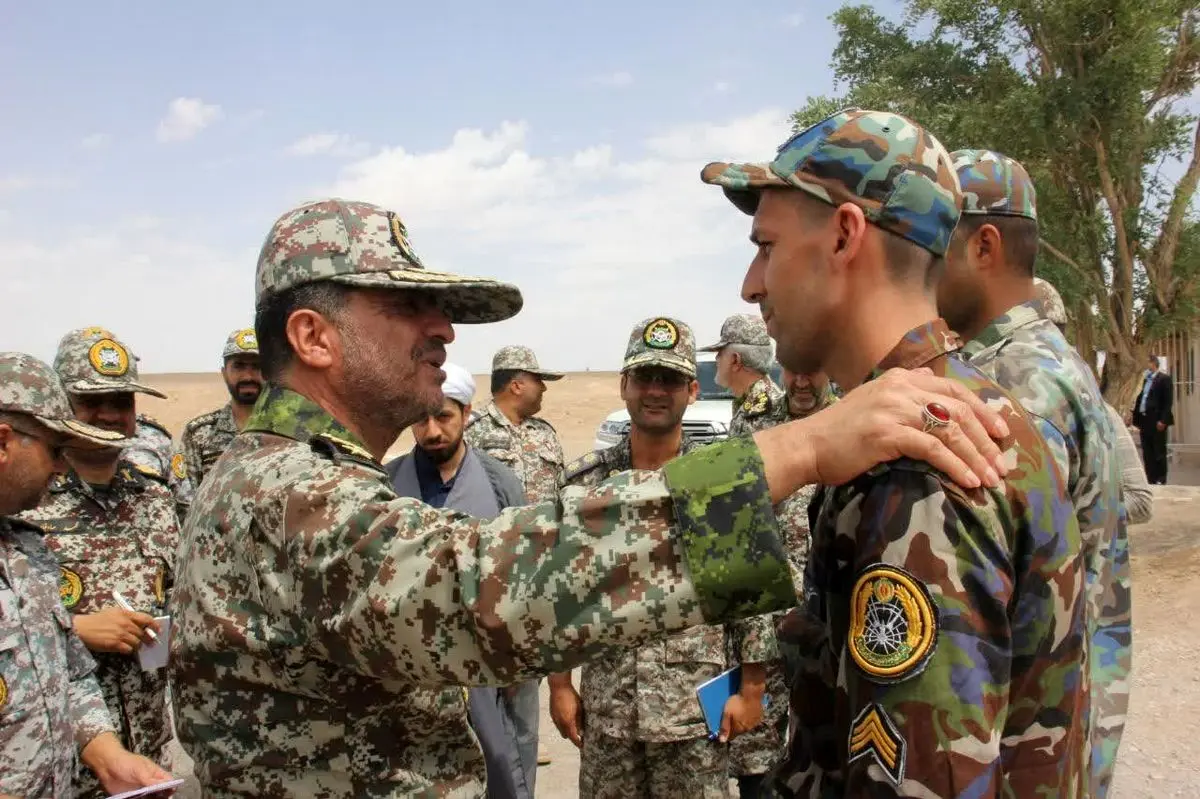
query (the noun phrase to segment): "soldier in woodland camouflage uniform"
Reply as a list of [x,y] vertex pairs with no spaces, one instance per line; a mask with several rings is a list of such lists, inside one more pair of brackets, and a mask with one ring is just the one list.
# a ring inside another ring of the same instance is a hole
[[[573,667],[611,650],[695,626],[784,608],[795,600],[771,505],[816,477],[839,482],[901,452],[927,452],[967,486],[987,478],[1000,453],[986,436],[1004,430],[997,416],[947,380],[894,374],[834,407],[820,425],[807,420],[707,447],[671,461],[659,472],[622,473],[595,490],[565,488],[559,502],[507,510],[487,523],[394,495],[379,459],[405,427],[442,405],[444,346],[455,338],[450,322],[479,323],[510,318],[523,304],[516,287],[486,279],[427,271],[414,254],[399,216],[365,203],[326,199],[287,211],[273,226],[258,257],[256,326],[267,389],[246,426],[198,489],[184,528],[175,592],[169,669],[179,735],[208,796],[339,797],[482,796],[484,761],[468,725],[463,685],[508,684]],[[943,396],[969,435],[954,438],[919,432],[921,401]],[[331,375],[328,341],[341,368]]]
[[[51,482],[49,494],[39,506],[21,517],[46,532],[46,543],[58,558],[62,572],[62,600],[73,616],[74,627],[97,661],[96,675],[125,748],[164,763],[171,730],[167,714],[165,670],[143,671],[136,656],[143,629],[166,610],[179,534],[175,505],[164,475],[124,460],[122,450],[107,449],[73,454],[71,471]],[[138,381],[135,356],[115,337],[96,340],[78,329],[63,336],[53,365],[78,418],[92,425],[131,438],[136,423],[133,392],[157,393]],[[90,770],[80,769],[77,780],[78,797],[107,796]],[[118,592],[139,612],[124,611],[113,599]]]
[[[824,640],[803,661],[792,697],[797,727],[777,784],[797,796],[1083,796],[1087,793],[1088,672],[1080,536],[1066,482],[1038,428],[1013,399],[959,355],[960,341],[937,316],[932,286],[960,212],[961,194],[949,155],[934,137],[911,120],[892,113],[847,109],[788,139],[769,164],[709,164],[701,174],[754,219],[751,239],[759,248],[743,283],[743,298],[759,303],[784,365],[798,372],[824,371],[850,392],[888,367],[926,367],[957,381],[1004,412],[1011,433],[1002,444],[1012,469],[1001,488],[963,491],[926,463],[901,458],[819,494],[805,583],[808,614],[823,626]],[[953,425],[939,402],[923,407],[930,430]],[[841,411],[849,397],[813,419]]]
[[0,353],[0,795],[31,798],[71,799],[78,758],[102,776],[106,788],[113,793],[169,779],[169,775],[149,761],[124,750],[114,734],[114,725],[93,672],[96,665],[72,629],[71,617],[60,598],[61,571],[41,532],[12,514],[35,507],[42,498],[52,474],[65,468],[62,458],[63,447],[108,445],[115,454],[125,440],[121,435],[78,422],[57,379],[47,364],[19,353]]
[[[582,747],[579,787],[581,799],[692,797],[727,797],[729,748],[721,741],[711,741],[695,692],[698,686],[726,670],[726,638],[738,637],[748,653],[740,699],[729,701],[730,724],[753,726],[761,719],[764,678],[762,661],[776,656],[770,615],[722,625],[699,625],[669,637],[615,652],[583,665],[581,683],[582,701],[567,672],[551,676],[551,715],[562,734]],[[639,322],[631,332],[622,368],[621,393],[631,417],[631,433],[613,447],[589,453],[566,467],[566,485],[594,488],[613,475],[636,468],[653,469],[700,446],[683,434],[682,415],[697,395],[695,345],[691,329],[677,319],[654,317]],[[764,649],[766,657],[750,661]]]
[[1121,517],[1120,468],[1115,452],[1116,434],[1091,369],[1042,311],[1033,282],[1039,235],[1034,187],[1023,165],[1004,155],[985,150],[962,150],[951,155],[963,193],[963,216],[946,251],[947,271],[938,289],[939,309],[950,325],[967,340],[962,351],[971,362],[1008,391],[1032,414],[1067,483],[1079,522],[1086,576],[1087,620],[1091,644],[1090,795],[1103,798],[1108,792],[1128,700],[1131,632],[1127,525]]
[[773,360],[771,341],[761,317],[749,314],[737,314],[727,318],[722,324],[719,342],[697,351],[717,353],[717,383],[736,392],[729,436],[736,436],[773,426],[786,419],[786,402],[782,391],[768,376]]
[[180,449],[173,464],[176,469],[185,472],[194,485],[198,486],[217,459],[228,447],[249,416],[263,388],[263,381],[258,361],[260,356],[254,328],[243,328],[232,332],[228,337],[222,352],[223,364],[221,374],[231,398],[223,407],[195,418],[188,422],[181,436]]

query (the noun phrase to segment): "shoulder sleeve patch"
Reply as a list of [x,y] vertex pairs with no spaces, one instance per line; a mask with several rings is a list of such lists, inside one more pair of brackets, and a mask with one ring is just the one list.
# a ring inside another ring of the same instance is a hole
[[585,474],[598,466],[602,463],[602,458],[594,451],[586,454],[568,464],[564,469],[563,478],[565,482],[570,482]]
[[847,648],[855,665],[871,681],[884,684],[897,683],[918,675],[927,664],[936,647],[939,631],[939,618],[927,586],[905,569],[877,562],[862,570],[854,583],[850,603],[850,626]]

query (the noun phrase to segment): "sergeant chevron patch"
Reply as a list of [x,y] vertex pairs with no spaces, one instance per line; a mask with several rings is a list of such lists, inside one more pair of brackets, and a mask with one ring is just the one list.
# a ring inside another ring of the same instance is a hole
[[906,743],[883,708],[873,703],[867,705],[861,710],[851,726],[848,742],[848,763],[868,756],[872,757],[893,783],[898,785],[902,782],[905,768],[906,752]]

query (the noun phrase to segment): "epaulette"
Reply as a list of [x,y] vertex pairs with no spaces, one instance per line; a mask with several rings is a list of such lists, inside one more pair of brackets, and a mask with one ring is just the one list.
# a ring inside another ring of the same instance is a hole
[[381,473],[387,474],[381,464],[374,458],[370,452],[361,446],[345,439],[326,433],[322,433],[312,437],[309,443],[314,452],[331,460],[336,464],[348,462],[367,467]]
[[569,482],[579,477],[595,468],[603,463],[603,460],[597,452],[593,451],[581,456],[565,466],[563,474],[563,478],[564,482]]
[[741,410],[748,416],[757,416],[763,414],[769,409],[770,401],[770,397],[766,389],[761,387],[753,391],[746,396],[741,405]]
[[139,414],[137,416],[137,420],[164,433],[169,439],[173,437],[169,430],[158,420],[146,414]]
[[70,476],[67,474],[55,474],[51,479],[46,490],[50,493],[61,493],[69,489],[71,484]]
[[130,461],[126,461],[126,465],[131,471],[157,482],[166,485],[168,482],[168,478],[158,470],[144,464]]
[[215,422],[217,416],[222,409],[217,409],[196,417],[188,421],[185,426],[185,432],[193,432],[200,427],[206,426]]
[[474,408],[466,421],[465,428],[469,427],[481,419],[485,414],[480,410]]
[[528,421],[534,422],[543,425],[548,428],[553,432],[557,433],[557,432],[553,425],[548,421],[541,417],[533,416],[534,417],[529,417]]

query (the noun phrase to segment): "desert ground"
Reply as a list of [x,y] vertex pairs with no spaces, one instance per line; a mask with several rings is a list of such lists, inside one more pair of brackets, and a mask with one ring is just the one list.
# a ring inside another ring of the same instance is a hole
[[[1156,487],[1155,519],[1131,530],[1133,552],[1135,661],[1130,714],[1121,747],[1113,799],[1200,797],[1200,735],[1195,735],[1196,713],[1200,713],[1200,674],[1192,657],[1200,650],[1200,627],[1192,617],[1200,603],[1200,488],[1200,470],[1172,467],[1172,482],[1187,484]],[[596,427],[606,414],[619,407],[618,379],[615,373],[572,373],[561,381],[549,384],[542,415],[557,428],[568,460],[589,451]],[[228,395],[218,375],[214,374],[144,375],[144,381],[168,393],[170,400],[139,397],[139,410],[159,419],[177,436],[188,419],[224,404]],[[572,744],[561,739],[546,713],[544,700],[540,737],[554,760],[539,770],[537,792],[539,799],[571,799],[577,796],[578,753]],[[478,375],[478,405],[487,402],[487,376]],[[400,454],[412,445],[406,432],[389,453]],[[174,764],[181,773],[191,768],[183,755]],[[198,795],[192,785],[186,795]]]

